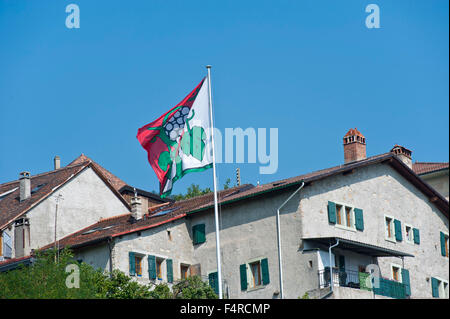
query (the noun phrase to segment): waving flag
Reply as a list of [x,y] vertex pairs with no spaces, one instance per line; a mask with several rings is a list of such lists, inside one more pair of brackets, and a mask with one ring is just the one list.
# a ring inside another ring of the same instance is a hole
[[205,77],[196,88],[174,107],[154,121],[142,127],[138,131],[137,138],[142,146],[148,152],[148,160],[150,164],[155,172],[160,183],[160,195],[163,197],[170,195],[174,182],[181,178],[188,172],[199,171],[212,167],[212,147],[210,114],[208,89],[208,82]]

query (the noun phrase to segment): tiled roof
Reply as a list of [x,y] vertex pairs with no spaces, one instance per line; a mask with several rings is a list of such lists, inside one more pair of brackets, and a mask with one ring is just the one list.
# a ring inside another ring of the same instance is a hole
[[[127,214],[102,220],[60,240],[58,245],[62,248],[67,245],[74,247],[92,244],[102,240],[152,228],[184,217],[189,214],[210,209],[214,206],[213,193],[209,193],[195,198],[160,205],[149,209],[149,214],[142,219],[136,221],[131,218],[131,214]],[[448,217],[448,201],[432,188],[424,182],[393,154],[389,152],[375,156],[359,161],[341,165],[278,181],[257,186],[247,184],[220,191],[218,195],[219,204],[224,205],[258,196],[263,196],[270,192],[274,192],[289,187],[296,187],[304,181],[305,185],[330,176],[350,172],[354,169],[380,163],[388,163],[408,180],[415,185],[434,202],[439,209]],[[55,244],[50,244],[42,249],[51,248]]]
[[21,203],[19,199],[19,182],[18,180],[2,184],[0,184],[0,229],[2,229],[53,193],[57,189],[79,173],[87,167],[91,167],[112,191],[124,204],[129,209],[129,205],[116,188],[117,186],[120,186],[120,180],[105,169],[82,154],[82,155],[66,166],[55,170],[35,175],[30,177],[32,196]]
[[113,187],[118,191],[123,187],[127,185],[125,182],[113,174],[97,163],[88,157],[83,154],[82,154],[66,166],[68,166],[77,165],[81,163],[88,162],[92,162],[94,167],[98,169]]
[[[32,192],[31,197],[21,202],[19,199],[19,180],[1,184],[0,185],[0,196],[8,191],[12,191],[0,199],[0,229],[9,224],[50,195],[57,188],[62,185],[89,165],[89,163],[83,163],[32,176],[30,178]],[[40,184],[41,188],[37,189]],[[36,188],[36,192],[32,191]]]
[[412,168],[415,173],[419,175],[424,174],[430,173],[444,169],[448,169],[449,167],[449,163],[441,162],[437,163],[429,162],[415,162],[417,163],[413,163]]
[[355,135],[359,136],[364,137],[361,132],[358,131],[357,128],[353,128],[355,129],[350,129],[344,136],[344,138],[348,136],[355,136]]

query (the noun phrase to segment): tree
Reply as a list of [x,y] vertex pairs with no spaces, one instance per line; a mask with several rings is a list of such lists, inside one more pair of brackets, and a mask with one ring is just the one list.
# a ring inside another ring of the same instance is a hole
[[[0,299],[30,298],[35,299],[43,298],[48,299],[92,299],[96,298],[109,299],[144,299],[200,298],[217,298],[212,288],[198,277],[191,277],[174,285],[172,291],[167,284],[155,285],[153,291],[151,285],[141,285],[119,270],[115,270],[111,273],[104,272],[99,269],[95,270],[92,266],[85,263],[76,261],[73,257],[73,253],[68,248],[64,248],[55,259],[55,250],[40,252],[36,256],[36,261],[31,265],[26,267],[22,265],[18,268],[4,273],[0,273]],[[70,288],[67,283],[69,277],[74,275],[66,271],[68,265],[75,265],[79,276],[79,285],[75,288]]]

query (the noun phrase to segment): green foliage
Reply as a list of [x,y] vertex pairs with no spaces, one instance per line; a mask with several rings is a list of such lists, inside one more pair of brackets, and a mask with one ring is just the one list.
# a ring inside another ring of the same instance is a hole
[[307,292],[300,298],[303,299],[310,299],[309,296],[308,292]]
[[187,192],[184,196],[183,194],[173,195],[171,198],[178,201],[178,200],[182,200],[191,198],[203,195],[211,192],[213,191],[209,188],[201,189],[199,185],[195,184],[190,184],[192,185],[188,187]]
[[[140,299],[145,298],[158,299],[187,298],[194,299],[217,298],[212,288],[198,277],[191,277],[174,285],[172,292],[167,284],[155,285],[154,289],[149,285],[141,285],[119,270],[115,270],[110,274],[97,270],[85,263],[80,263],[74,260],[72,252],[68,248],[64,248],[55,259],[55,250],[37,254],[35,262],[30,266],[21,266],[17,269],[6,272],[0,274],[0,299],[22,299],[26,298],[33,299],[93,299],[97,298],[106,299]],[[79,267],[79,288],[68,288],[66,282],[71,273],[66,271],[66,265],[74,264]]]
[[218,297],[208,283],[202,281],[199,276],[192,276],[185,279],[173,286],[173,292],[174,298],[183,299],[217,299]]

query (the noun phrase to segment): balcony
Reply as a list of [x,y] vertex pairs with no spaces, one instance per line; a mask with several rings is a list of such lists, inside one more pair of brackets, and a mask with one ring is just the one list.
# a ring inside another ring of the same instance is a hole
[[[403,299],[407,298],[405,285],[399,282],[380,277],[371,279],[375,282],[370,282],[369,274],[364,272],[360,272],[352,270],[333,268],[333,287],[344,287],[369,291],[371,291],[376,295],[398,299]],[[319,288],[322,289],[330,286],[330,274],[329,267],[326,267],[325,270],[321,270],[318,272],[319,280]],[[372,287],[378,278],[378,287],[372,288]]]

